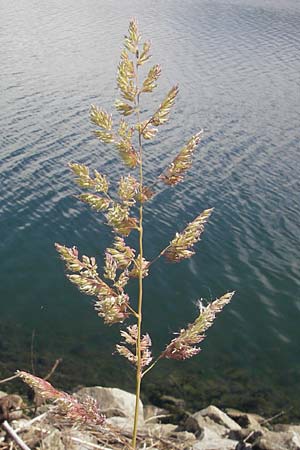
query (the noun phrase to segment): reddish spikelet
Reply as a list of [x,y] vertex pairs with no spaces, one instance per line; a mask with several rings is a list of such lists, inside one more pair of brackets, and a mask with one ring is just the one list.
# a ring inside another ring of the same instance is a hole
[[84,400],[80,401],[74,396],[62,391],[56,389],[48,382],[40,378],[23,371],[18,371],[17,373],[21,379],[33,389],[38,394],[45,400],[53,401],[57,407],[58,412],[63,416],[80,423],[95,425],[103,425],[105,418],[99,411],[96,401],[90,397],[88,397]]

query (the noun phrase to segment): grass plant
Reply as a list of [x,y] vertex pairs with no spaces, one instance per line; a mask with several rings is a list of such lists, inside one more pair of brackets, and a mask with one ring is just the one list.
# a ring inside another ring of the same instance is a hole
[[[191,358],[200,352],[199,344],[205,337],[206,331],[212,324],[216,316],[231,299],[234,292],[227,293],[206,305],[199,301],[199,313],[195,320],[177,333],[157,357],[153,359],[151,338],[148,333],[143,333],[143,281],[158,258],[165,258],[166,262],[177,263],[194,255],[194,248],[203,233],[205,225],[213,211],[211,208],[203,211],[169,242],[152,261],[145,258],[143,246],[144,237],[143,216],[145,205],[149,203],[156,192],[160,183],[172,187],[183,181],[187,170],[192,166],[192,158],[203,134],[202,130],[195,134],[182,146],[177,155],[152,184],[145,180],[143,171],[145,160],[144,147],[155,138],[161,127],[168,121],[179,91],[178,86],[172,86],[159,105],[150,116],[143,117],[141,103],[146,97],[154,91],[161,73],[161,66],[154,64],[142,78],[143,66],[150,62],[150,42],[142,40],[136,20],[131,20],[117,71],[117,80],[120,96],[115,102],[115,107],[121,118],[116,121],[111,114],[96,106],[91,106],[90,120],[95,126],[94,134],[102,143],[114,146],[125,165],[130,169],[130,173],[120,178],[115,188],[111,187],[109,177],[95,169],[92,174],[86,165],[74,162],[68,164],[78,185],[85,191],[78,198],[97,212],[103,213],[107,225],[111,227],[114,236],[112,245],[106,249],[102,274],[99,274],[96,258],[84,255],[80,257],[77,248],[56,244],[56,248],[65,264],[69,279],[81,292],[96,298],[94,305],[99,316],[103,318],[105,324],[111,325],[123,323],[129,319],[131,323],[121,330],[121,341],[116,347],[117,352],[124,357],[135,367],[136,387],[136,404],[131,446],[132,450],[137,449],[138,407],[143,377],[163,358],[181,360]],[[55,400],[62,410],[74,420],[82,420],[102,424],[104,419],[97,411],[93,403],[80,404],[73,396],[56,390],[47,382],[25,372],[19,372],[20,377],[39,392],[44,398]],[[125,290],[131,279],[137,279],[138,287],[138,302],[132,302]],[[138,233],[138,249],[133,248],[124,240],[132,233]]]

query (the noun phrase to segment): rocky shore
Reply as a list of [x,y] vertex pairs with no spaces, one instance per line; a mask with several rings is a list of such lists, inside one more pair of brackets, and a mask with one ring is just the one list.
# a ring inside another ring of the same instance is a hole
[[[192,414],[185,411],[181,400],[166,395],[163,409],[150,405],[144,405],[140,401],[140,418],[138,440],[140,449],[167,450],[300,450],[300,425],[274,424],[272,418],[267,419],[255,414],[232,409],[221,410],[213,405]],[[103,450],[130,449],[130,439],[134,412],[135,396],[123,390],[98,386],[82,388],[75,393],[78,399],[90,397],[96,400],[100,411],[106,418],[102,426],[95,426],[71,422],[64,417],[58,415],[55,405],[40,404],[29,414],[28,406],[20,396],[0,392],[0,419],[2,426],[0,434],[0,450],[11,450],[20,448],[8,431],[7,427],[11,427],[30,450],[87,450],[98,449]]]

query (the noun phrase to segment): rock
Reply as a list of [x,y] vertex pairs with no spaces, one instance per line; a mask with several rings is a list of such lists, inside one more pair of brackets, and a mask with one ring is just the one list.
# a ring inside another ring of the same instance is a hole
[[18,395],[6,395],[0,398],[0,423],[4,421],[5,420],[16,420],[22,417],[23,413],[22,409],[23,403],[23,402],[22,398]]
[[186,445],[194,443],[194,442],[196,439],[195,435],[192,433],[185,431],[180,431],[176,432],[176,429],[175,431],[169,434],[169,438],[174,440],[175,441],[179,442],[186,443]]
[[0,391],[0,398],[1,398],[7,395],[7,393],[3,391]]
[[[150,405],[145,405],[143,409],[144,413],[144,418],[147,423],[151,422],[152,423],[157,423],[157,421],[159,421],[160,416],[165,416],[165,417],[169,415],[167,410],[157,407],[153,405],[149,404]],[[156,417],[159,416],[158,418]]]
[[186,431],[194,433],[196,437],[200,439],[203,435],[205,429],[208,429],[212,431],[219,437],[226,436],[228,432],[227,428],[216,423],[208,417],[203,417],[199,412],[187,418],[182,427]]
[[107,418],[106,423],[117,429],[122,432],[131,433],[132,433],[133,427],[133,418],[122,417],[118,416],[112,416],[114,417]]
[[54,450],[52,449],[59,450],[65,450],[65,446],[62,440],[62,434],[59,430],[55,429],[43,439],[39,448],[41,450]]
[[300,425],[281,424],[280,424],[277,424],[273,426],[273,431],[288,432],[295,432],[295,433],[300,435]]
[[68,433],[63,439],[63,440],[65,444],[65,448],[69,450],[90,450],[94,447],[91,446],[97,444],[97,439],[95,438],[90,434],[86,432],[83,432],[73,429],[68,432]]
[[171,424],[155,424],[151,423],[147,425],[146,429],[149,436],[157,438],[165,437],[169,436],[173,433],[174,433],[177,428],[177,425]]
[[258,442],[255,447],[258,450],[300,450],[300,435],[294,431],[282,432],[266,431],[263,435]]
[[195,414],[199,414],[204,417],[208,417],[215,422],[225,427],[229,430],[238,430],[242,427],[232,419],[218,408],[212,405],[202,410],[198,413]]
[[238,443],[238,441],[222,438],[214,431],[207,428],[204,431],[201,441],[200,440],[192,446],[192,450],[235,450]]
[[193,432],[199,439],[203,435],[203,430],[208,429],[214,432],[219,437],[223,437],[227,436],[230,431],[235,430],[239,430],[241,429],[240,425],[239,425],[219,409],[214,406],[210,406],[198,412],[197,412],[186,419],[184,423],[183,427],[186,431]]
[[[122,390],[117,388],[109,388],[101,387],[95,386],[97,387],[88,387],[80,389],[77,393],[78,397],[86,396],[90,396],[95,399],[98,403],[100,411],[108,417],[117,417],[115,416],[133,418],[135,409],[135,395]],[[139,403],[139,422],[143,424],[143,405],[141,401]]]
[[257,414],[241,412],[241,411],[235,409],[228,408],[226,411],[227,415],[240,425],[243,428],[260,428],[260,426],[265,420],[265,419]]
[[182,399],[167,395],[163,395],[160,400],[164,408],[172,412],[176,412],[184,410],[185,404],[184,400]]
[[229,438],[235,440],[242,441],[246,439],[247,437],[247,442],[251,443],[255,443],[263,434],[263,430],[260,426],[260,430],[256,430],[251,428],[243,428],[239,430],[231,430],[228,435]]

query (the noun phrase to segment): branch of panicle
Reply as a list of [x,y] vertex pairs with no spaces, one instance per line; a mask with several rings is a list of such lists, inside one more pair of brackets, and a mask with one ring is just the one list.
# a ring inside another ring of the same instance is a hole
[[184,360],[192,357],[199,353],[201,349],[195,345],[203,341],[206,336],[205,333],[212,325],[217,315],[231,300],[235,292],[228,292],[205,307],[203,307],[201,301],[199,304],[200,313],[196,320],[185,329],[181,329],[179,333],[167,346],[161,355],[162,358]]
[[55,412],[66,418],[70,419],[75,422],[93,425],[103,425],[106,417],[99,413],[99,408],[95,400],[90,397],[80,400],[74,396],[62,391],[57,390],[48,382],[43,379],[32,375],[24,371],[18,371],[17,375],[41,397],[45,400],[54,402],[56,408]]

